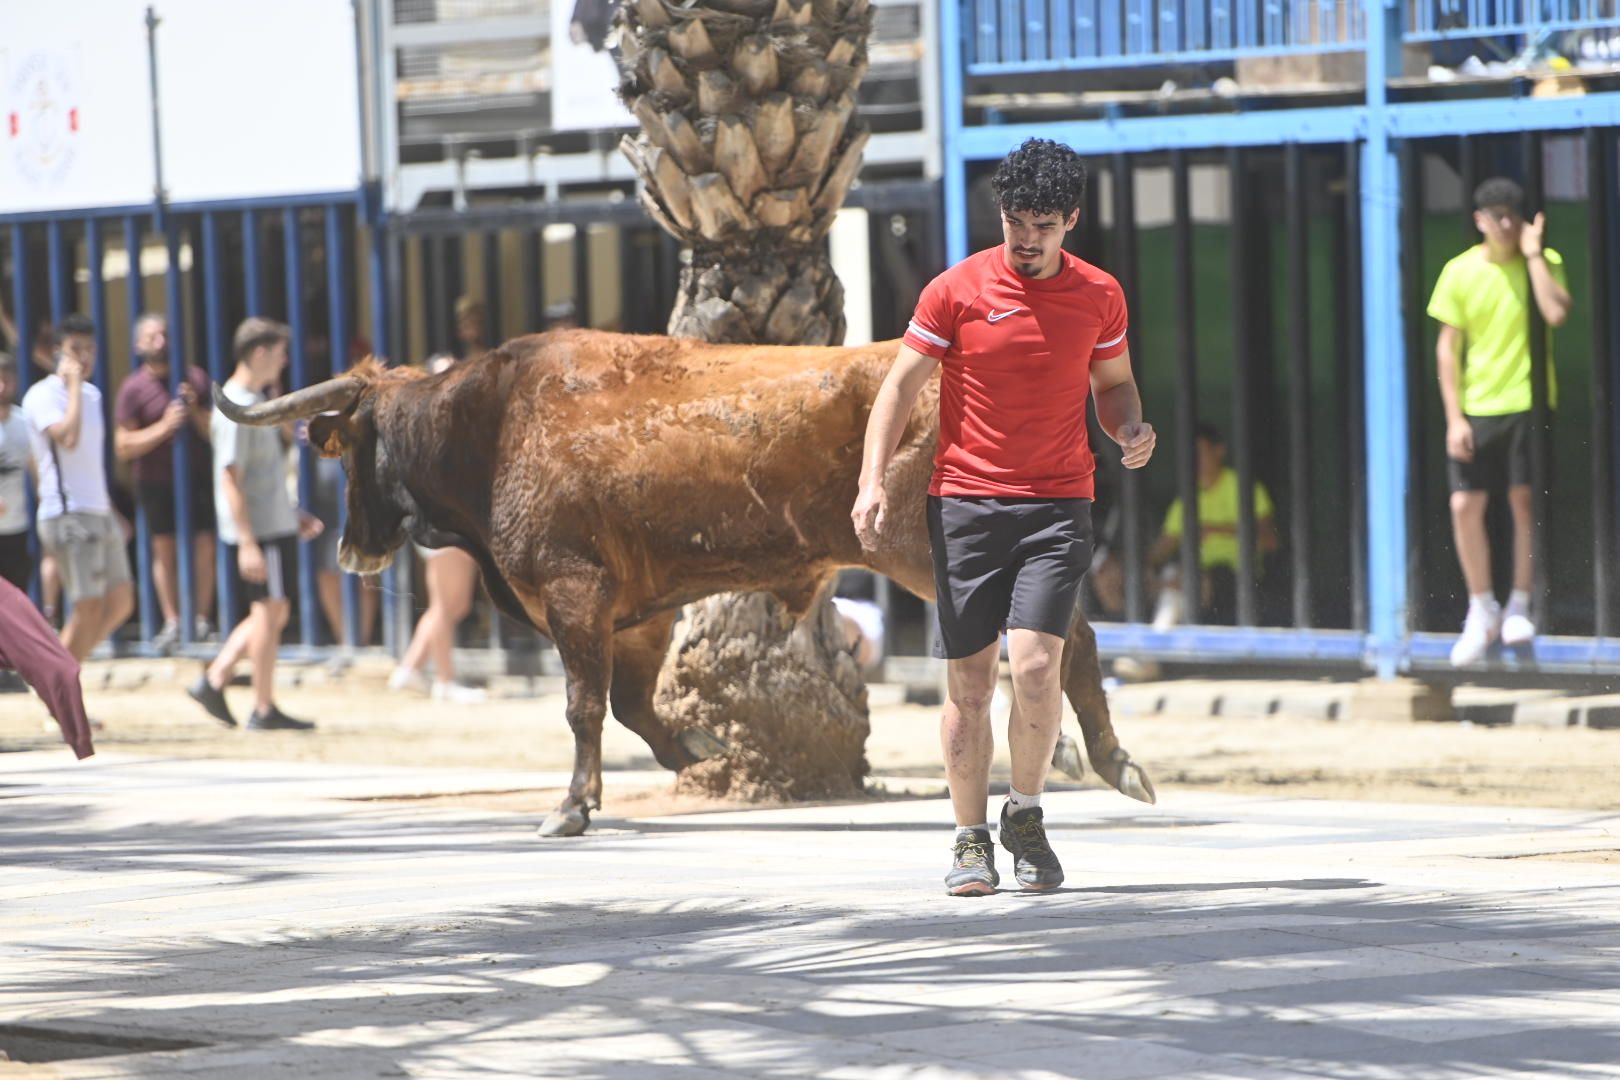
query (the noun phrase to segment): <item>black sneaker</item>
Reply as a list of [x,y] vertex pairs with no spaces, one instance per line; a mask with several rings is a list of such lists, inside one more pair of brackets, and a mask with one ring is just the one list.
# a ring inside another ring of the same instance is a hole
[[994,866],[994,846],[988,830],[963,828],[958,830],[954,846],[954,860],[952,869],[945,879],[948,893],[955,896],[987,895],[995,893],[999,878]]
[[1001,844],[1015,857],[1015,878],[1023,889],[1038,891],[1054,889],[1064,881],[1064,875],[1060,863],[1049,845],[1044,828],[1042,807],[1033,807],[1014,813],[1010,812],[1010,803],[1004,805],[1000,821]]
[[213,717],[228,728],[236,728],[238,724],[228,707],[223,690],[213,687],[209,681],[206,672],[187,688],[188,695],[202,706]]
[[254,731],[282,730],[287,731],[313,731],[316,725],[312,722],[293,718],[281,712],[278,707],[272,705],[267,712],[255,712],[250,718],[247,724],[247,730]]

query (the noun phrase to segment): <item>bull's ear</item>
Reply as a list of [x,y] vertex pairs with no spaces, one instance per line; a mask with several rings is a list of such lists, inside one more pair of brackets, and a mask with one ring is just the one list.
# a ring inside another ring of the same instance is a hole
[[322,457],[337,458],[354,442],[355,431],[352,416],[347,413],[327,413],[316,416],[309,422],[308,435],[310,444]]

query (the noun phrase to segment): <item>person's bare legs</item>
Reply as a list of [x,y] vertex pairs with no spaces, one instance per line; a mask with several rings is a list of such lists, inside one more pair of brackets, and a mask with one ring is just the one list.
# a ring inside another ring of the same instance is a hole
[[317,592],[320,605],[334,640],[345,647],[351,644],[347,639],[347,629],[342,610],[342,576],[338,571],[322,570],[317,573]]
[[1509,488],[1508,497],[1513,523],[1513,577],[1512,590],[1529,593],[1533,586],[1533,564],[1534,560],[1533,539],[1532,488],[1528,485],[1514,485]]
[[993,737],[990,720],[990,706],[999,667],[1000,638],[971,656],[947,661],[947,694],[941,724],[941,741],[948,782],[956,824],[961,827],[982,825],[987,821],[989,776],[993,752]]
[[42,555],[39,568],[41,589],[41,599],[43,610],[49,620],[54,618],[61,610],[62,592],[59,565],[54,554],[47,553]]
[[133,583],[125,582],[111,588],[103,598],[103,617],[98,636],[92,646],[107,638],[126,622],[134,611],[135,604]]
[[1485,524],[1488,493],[1482,490],[1453,491],[1450,500],[1455,545],[1468,593],[1472,596],[1492,591],[1489,540]]
[[177,625],[179,617],[176,537],[172,534],[151,536],[152,559],[151,568],[154,587],[165,625]]
[[426,571],[430,608],[439,611],[433,636],[428,643],[428,650],[435,668],[435,680],[444,683],[454,683],[453,647],[456,628],[470,611],[479,568],[474,558],[459,550],[449,550],[429,561]]
[[215,537],[212,532],[200,532],[195,534],[194,547],[194,558],[192,564],[195,606],[195,615],[206,617],[212,612],[216,587],[216,558]]
[[282,632],[289,618],[290,606],[285,599],[267,599],[254,602],[251,609],[250,620],[253,626],[248,651],[252,666],[251,680],[256,713],[267,713],[274,703],[274,670]]
[[106,620],[107,606],[102,597],[86,597],[73,602],[71,612],[61,632],[61,642],[78,663],[82,663],[100,640],[101,627]]
[[233,675],[236,664],[246,655],[251,644],[254,627],[251,616],[243,619],[231,632],[218,653],[207,667],[207,680],[215,689],[222,689],[228,685]]
[[1013,705],[1008,724],[1009,749],[1012,763],[1012,787],[1027,795],[1039,795],[1043,790],[1060,729],[1062,693],[1062,655],[1065,638],[1031,629],[1015,628],[1008,631],[1008,648],[1013,688]]

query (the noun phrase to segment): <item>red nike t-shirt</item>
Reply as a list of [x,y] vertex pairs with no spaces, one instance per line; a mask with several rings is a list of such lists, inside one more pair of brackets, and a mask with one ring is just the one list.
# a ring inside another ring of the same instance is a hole
[[1121,288],[1111,275],[1064,251],[1059,273],[1044,279],[1023,278],[1006,264],[1002,245],[977,253],[936,277],[924,290],[903,341],[913,349],[942,361],[939,442],[929,491],[932,495],[1049,498],[1092,498],[1094,463],[1086,431],[1091,361],[1112,359],[1126,352],[1127,310]]

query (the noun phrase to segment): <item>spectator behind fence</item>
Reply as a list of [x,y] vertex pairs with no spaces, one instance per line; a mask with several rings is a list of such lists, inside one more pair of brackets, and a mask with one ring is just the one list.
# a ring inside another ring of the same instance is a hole
[[[1476,188],[1474,222],[1484,240],[1448,262],[1437,280],[1427,313],[1441,323],[1437,347],[1438,379],[1447,419],[1446,448],[1451,491],[1450,506],[1456,549],[1470,600],[1462,631],[1450,654],[1453,666],[1476,663],[1497,638],[1514,647],[1530,643],[1537,632],[1530,613],[1533,575],[1531,459],[1532,421],[1530,294],[1549,328],[1562,325],[1573,307],[1561,255],[1544,245],[1545,213],[1525,223],[1523,190],[1512,180],[1492,178]],[[1490,492],[1505,488],[1513,522],[1513,583],[1505,612],[1499,605],[1492,576],[1485,516]],[[1557,390],[1549,331],[1546,394],[1549,410],[1556,405]]]
[[28,423],[22,411],[14,402],[18,374],[15,360],[10,353],[0,352],[0,577],[22,590],[27,590],[33,567],[29,547],[26,478],[33,468]]
[[456,346],[453,357],[460,360],[473,359],[489,351],[490,347],[486,340],[487,309],[483,299],[465,294],[455,301],[454,312]]
[[[460,684],[455,678],[453,651],[456,629],[471,611],[479,580],[479,568],[475,559],[465,551],[452,547],[430,549],[418,546],[417,551],[422,560],[429,605],[420,618],[405,653],[387,682],[392,690],[427,689],[434,699],[460,703],[474,703],[485,699],[483,689]],[[429,374],[440,374],[458,362],[449,355],[441,354],[428,359]],[[430,662],[435,670],[431,688],[427,687],[422,669]]]
[[[1236,472],[1225,464],[1226,446],[1223,434],[1211,424],[1199,424],[1196,430],[1200,584],[1200,599],[1192,621],[1209,624],[1230,624],[1236,622],[1236,599],[1239,552],[1237,533],[1239,517],[1239,487]],[[1149,566],[1161,570],[1161,589],[1153,623],[1155,629],[1165,629],[1183,621],[1189,614],[1178,567],[1174,562],[1183,532],[1184,508],[1179,496],[1169,505],[1160,536],[1149,553]],[[1270,496],[1264,485],[1256,482],[1254,492],[1254,517],[1261,552],[1267,556],[1277,551],[1280,545]]]
[[[320,521],[298,510],[289,495],[286,454],[280,431],[274,427],[240,426],[215,408],[211,421],[216,518],[229,569],[235,575],[237,595],[249,604],[249,612],[231,632],[221,650],[187,691],[209,714],[228,727],[238,726],[223,694],[240,659],[250,658],[254,709],[246,725],[249,730],[313,730],[314,723],[285,715],[274,703],[274,671],[281,635],[290,615],[290,590],[295,577],[298,538],[312,539],[321,532]],[[288,362],[290,329],[280,322],[254,317],[240,324],[233,341],[236,369],[221,391],[232,401],[243,406],[256,405],[279,379]]]
[[91,381],[97,360],[94,323],[76,313],[63,319],[58,329],[56,371],[30,388],[23,402],[39,477],[38,533],[43,551],[56,559],[66,600],[73,607],[62,632],[63,643],[76,660],[82,662],[92,649],[128,618],[134,607],[133,589],[123,533],[112,511],[104,464],[106,436],[102,394]]
[[206,497],[210,481],[210,393],[208,375],[195,365],[189,367],[178,399],[171,397],[167,322],[163,315],[148,312],[136,321],[131,348],[140,365],[124,382],[115,401],[115,456],[130,463],[137,503],[145,512],[151,538],[153,581],[165,622],[151,644],[161,652],[172,650],[180,638],[179,580],[177,550],[177,494],[174,482],[174,443],[182,427],[189,421],[198,436],[190,446],[191,491],[199,494],[191,500],[191,516],[196,640],[207,640],[213,633],[205,614],[211,610],[214,591],[214,544],[215,516],[212,498]]

